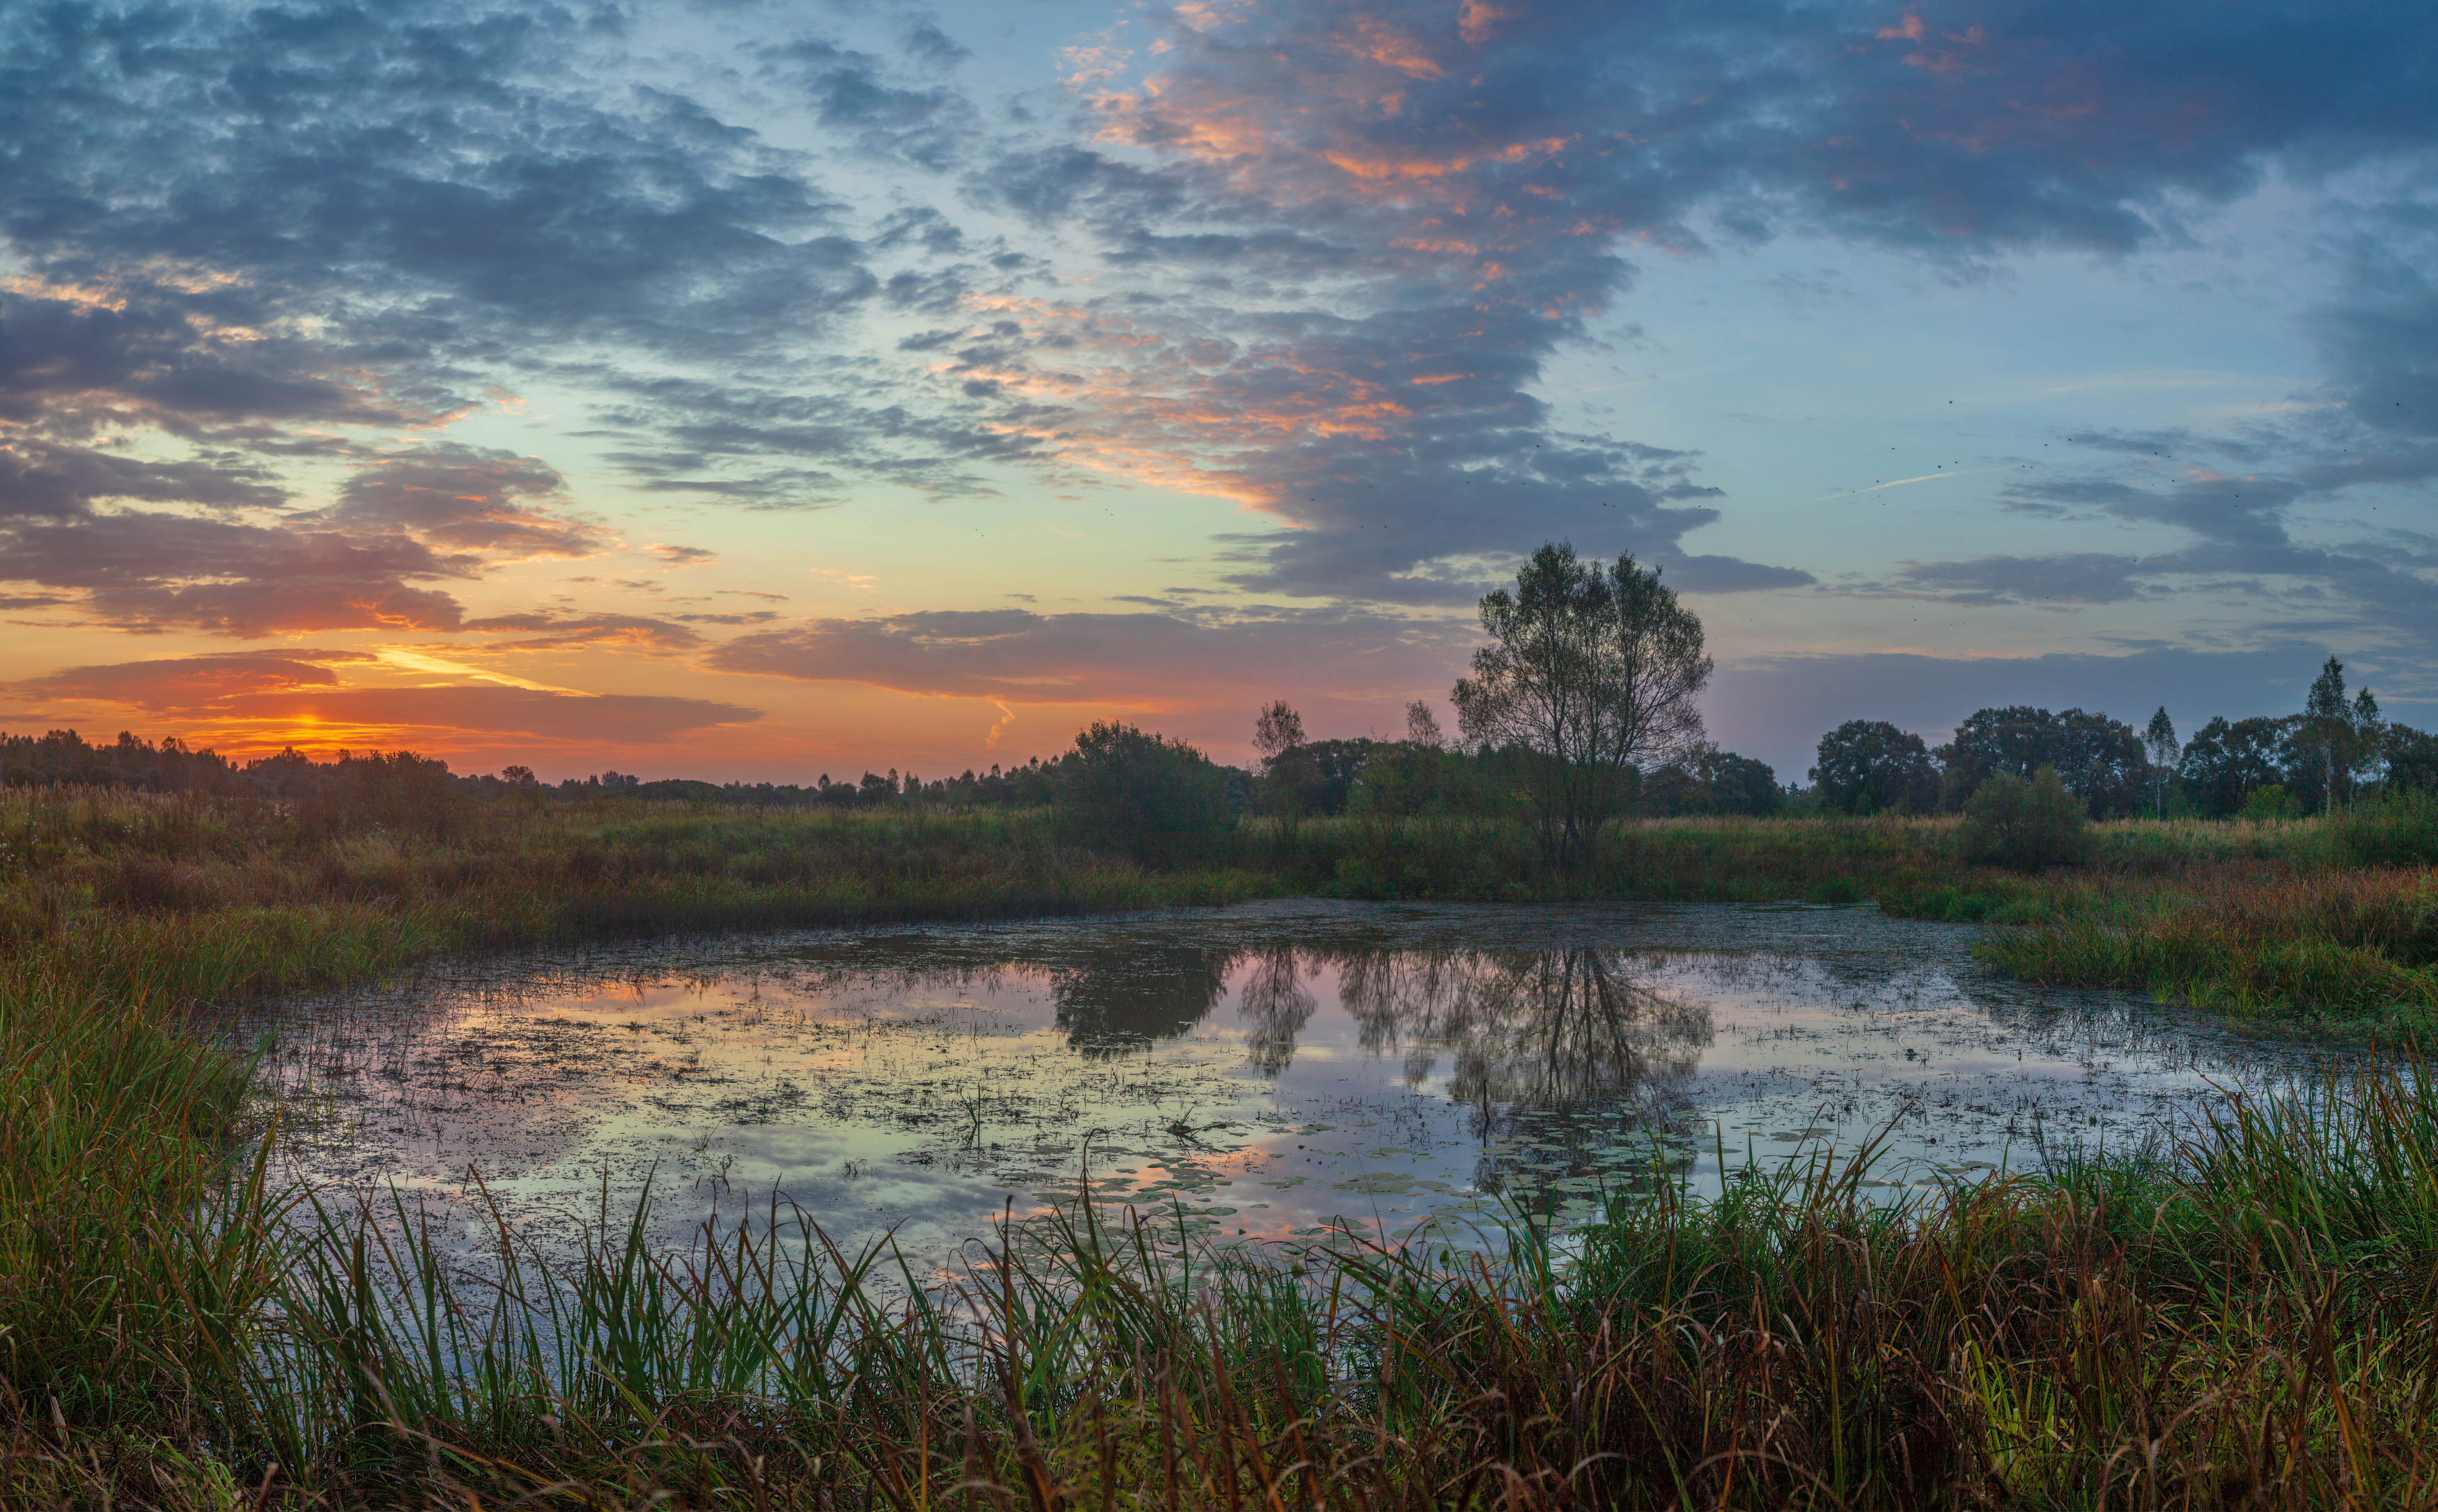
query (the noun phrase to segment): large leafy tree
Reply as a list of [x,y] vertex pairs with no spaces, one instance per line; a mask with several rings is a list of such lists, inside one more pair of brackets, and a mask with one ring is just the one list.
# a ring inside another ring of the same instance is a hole
[[2402,725],[2387,724],[2381,730],[2382,760],[2387,788],[2392,792],[2409,789],[2438,791],[2438,736]]
[[1726,814],[1766,817],[1782,811],[1786,794],[1777,784],[1774,769],[1763,762],[1705,746],[1650,772],[1641,784],[1638,806],[1643,813],[1662,816]]
[[1660,571],[1621,554],[1611,567],[1580,559],[1569,543],[1545,544],[1519,571],[1514,589],[1499,589],[1479,601],[1482,624],[1493,640],[1473,656],[1473,675],[1455,685],[1454,698],[1463,737],[1486,748],[1517,748],[1529,754],[1528,796],[1546,854],[1563,867],[1587,860],[1599,827],[1628,801],[1632,772],[1694,748],[1703,736],[1696,698],[1712,672],[1700,621],[1660,580]]
[[2000,772],[2027,781],[2043,765],[2056,768],[2065,788],[2083,800],[2094,818],[2135,810],[2149,765],[2142,737],[2131,727],[2105,715],[2074,709],[2059,713],[2025,706],[1980,710],[1959,726],[1952,743],[1940,751],[1952,771],[1961,774],[1953,785],[1960,798]]
[[1860,814],[1891,811],[1925,812],[1936,805],[1939,786],[1937,771],[1922,738],[1885,721],[1850,720],[1822,737],[1818,748],[1818,763],[1810,773],[1826,806],[1843,812]]
[[1150,864],[1172,864],[1203,858],[1216,851],[1234,823],[1225,776],[1193,746],[1118,722],[1097,722],[1077,735],[1074,748],[1063,759],[1056,813],[1061,836],[1100,849],[1122,852]]
[[2233,722],[2216,716],[2206,723],[2184,747],[2177,775],[2195,812],[2210,818],[2224,818],[2240,812],[2249,794],[2288,781],[2284,764],[2292,720],[2257,716]]

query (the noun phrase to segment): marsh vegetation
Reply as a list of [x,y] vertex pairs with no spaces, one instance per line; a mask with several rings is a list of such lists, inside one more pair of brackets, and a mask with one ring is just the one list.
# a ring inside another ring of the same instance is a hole
[[1690,1193],[1667,1181],[1620,1182],[1558,1242],[1544,1213],[1483,1214],[1485,1243],[1381,1250],[1344,1231],[1300,1236],[1298,1250],[1235,1251],[1084,1205],[977,1249],[962,1300],[875,1278],[882,1261],[825,1246],[787,1209],[673,1249],[632,1211],[603,1211],[576,1252],[520,1251],[477,1271],[398,1218],[299,1204],[250,1066],[201,1032],[234,1002],[392,976],[415,962],[524,943],[936,918],[1033,916],[1317,892],[1358,898],[1876,901],[1886,913],[1985,923],[1987,958],[2023,977],[2168,991],[2256,1023],[2412,1029],[2431,1006],[2431,896],[2421,814],[2407,801],[2328,819],[2098,823],[2073,863],[2044,870],[1966,863],[1955,818],[1687,818],[1607,824],[1585,858],[1556,868],[1529,826],[1493,817],[1347,815],[1234,822],[1219,848],[1163,866],[1086,848],[1042,810],[790,810],[626,798],[456,795],[433,812],[116,789],[12,788],[0,795],[7,881],[0,989],[0,1386],[10,1500],[29,1505],[594,1504],[942,1505],[1545,1504],[2411,1504],[2429,1498],[2433,1093],[2415,1059],[2330,1076],[2308,1099],[2239,1101],[2175,1142],[1931,1187],[1899,1205],[1856,1163]]

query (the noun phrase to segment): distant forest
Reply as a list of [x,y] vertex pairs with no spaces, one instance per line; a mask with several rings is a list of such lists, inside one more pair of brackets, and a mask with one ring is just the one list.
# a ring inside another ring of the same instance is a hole
[[[2161,712],[2145,730],[2087,711],[2013,707],[1978,710],[1940,747],[1883,721],[1852,720],[1823,735],[1807,783],[1782,783],[1767,764],[1708,746],[1632,777],[1627,811],[1643,816],[1916,813],[1957,812],[1981,782],[2001,772],[2023,778],[2050,766],[2095,819],[2137,815],[2278,818],[2315,813],[2387,789],[2438,790],[2438,736],[2383,719],[2367,690],[2346,697],[2341,663],[2330,659],[2302,712],[2209,722],[2180,741]],[[157,745],[126,732],[110,744],[90,744],[73,730],[0,737],[0,780],[10,785],[101,785],[274,800],[306,805],[412,809],[453,797],[524,796],[536,801],[610,797],[793,808],[1048,807],[1068,799],[1107,752],[1131,745],[1209,769],[1204,800],[1237,814],[1263,812],[1287,820],[1352,814],[1385,817],[1507,812],[1533,753],[1451,746],[1421,712],[1406,739],[1296,740],[1248,768],[1212,767],[1191,747],[1118,725],[1096,726],[1060,757],[931,780],[898,770],[796,784],[649,781],[612,770],[546,785],[521,765],[493,775],[452,775],[443,763],[402,752],[312,759],[292,750],[241,764],[166,736]]]

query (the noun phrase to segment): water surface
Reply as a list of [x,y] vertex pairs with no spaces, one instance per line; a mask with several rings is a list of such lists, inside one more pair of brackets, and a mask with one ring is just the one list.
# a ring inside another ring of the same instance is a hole
[[1483,1214],[1520,1204],[1563,1222],[1586,1215],[1601,1187],[1668,1174],[1709,1191],[1742,1168],[1879,1145],[1870,1178],[1882,1192],[2039,1161],[2057,1147],[2133,1144],[2201,1111],[2229,1085],[2294,1070],[2298,1048],[2245,1043],[2204,1018],[2124,995],[2035,990],[1993,976],[1970,959],[1970,928],[1889,919],[1867,907],[1366,905],[1304,901],[1110,918],[833,931],[519,955],[428,970],[384,987],[291,1004],[246,1026],[290,1102],[284,1151],[302,1175],[345,1193],[392,1187],[424,1201],[447,1232],[478,1232],[489,1204],[538,1239],[567,1238],[602,1204],[623,1213],[649,1180],[665,1238],[780,1194],[850,1244],[892,1229],[910,1252],[944,1256],[1002,1214],[1092,1190],[1220,1237],[1281,1238],[1343,1221],[1400,1238],[1425,1231],[1462,1239]]

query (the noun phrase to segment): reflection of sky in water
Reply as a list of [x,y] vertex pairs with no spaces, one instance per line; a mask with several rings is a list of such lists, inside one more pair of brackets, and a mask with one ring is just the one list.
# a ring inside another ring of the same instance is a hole
[[1402,1235],[1427,1219],[1455,1227],[1506,1201],[1579,1215],[1602,1183],[1636,1179],[1656,1156],[1708,1191],[1727,1169],[1889,1135],[1873,1178],[1889,1187],[2037,1159],[2057,1142],[2128,1144],[2215,1096],[2208,1083],[2290,1068],[2294,1052],[2244,1045],[2194,1017],[2118,995],[2039,992],[1993,978],[1969,961],[1970,930],[1886,919],[1870,910],[1645,906],[1516,908],[1293,903],[1111,919],[791,935],[515,957],[429,972],[394,987],[297,1004],[246,1027],[275,1044],[265,1062],[293,1096],[287,1146],[304,1175],[347,1187],[394,1183],[458,1223],[475,1220],[473,1171],[514,1220],[545,1238],[595,1212],[606,1184],[614,1211],[651,1175],[667,1234],[781,1192],[843,1240],[895,1225],[909,1249],[938,1254],[1014,1204],[1020,1213],[1088,1174],[1104,1201],[1185,1215],[1206,1232],[1276,1237],[1340,1218]]

